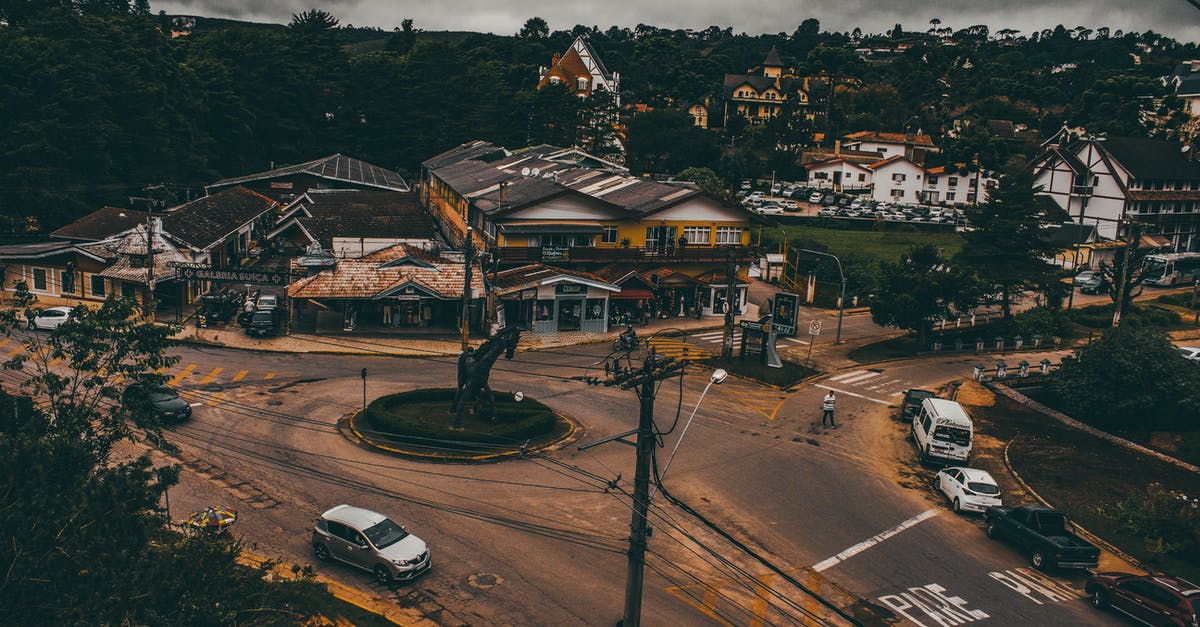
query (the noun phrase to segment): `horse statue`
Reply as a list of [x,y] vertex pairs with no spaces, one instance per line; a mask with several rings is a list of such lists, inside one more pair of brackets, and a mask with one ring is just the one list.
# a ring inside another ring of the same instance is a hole
[[457,373],[457,387],[452,411],[455,415],[453,426],[456,429],[461,428],[462,419],[468,406],[474,403],[476,414],[483,399],[482,393],[486,392],[486,397],[489,403],[492,421],[497,419],[493,390],[489,387],[490,370],[502,353],[506,359],[512,359],[520,337],[520,329],[516,327],[504,327],[486,341],[477,349],[468,348],[459,355]]

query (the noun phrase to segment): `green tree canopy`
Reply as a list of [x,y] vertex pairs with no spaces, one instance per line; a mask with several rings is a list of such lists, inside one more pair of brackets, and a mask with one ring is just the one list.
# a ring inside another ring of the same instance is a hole
[[884,262],[880,264],[878,291],[871,302],[872,319],[877,324],[918,332],[922,348],[927,345],[929,329],[936,319],[950,316],[955,312],[967,311],[974,303],[974,285],[970,277],[950,266],[935,246],[926,245],[915,248],[903,255],[897,263]]

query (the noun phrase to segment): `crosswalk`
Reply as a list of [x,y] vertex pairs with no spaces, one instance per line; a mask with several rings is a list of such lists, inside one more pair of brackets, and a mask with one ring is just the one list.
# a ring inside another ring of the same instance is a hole
[[[648,346],[654,348],[656,352],[662,355],[679,358],[683,356],[686,350],[686,355],[693,358],[700,357],[709,357],[720,353],[725,331],[717,331],[671,337],[656,337],[648,339]],[[781,349],[789,345],[808,345],[807,341],[790,337],[779,337],[777,341],[777,348]],[[734,329],[733,340],[735,350],[740,345],[742,338],[742,331],[739,327]]]
[[885,404],[903,393],[913,385],[904,379],[893,376],[884,369],[877,368],[839,373],[820,382],[817,387],[848,393]]

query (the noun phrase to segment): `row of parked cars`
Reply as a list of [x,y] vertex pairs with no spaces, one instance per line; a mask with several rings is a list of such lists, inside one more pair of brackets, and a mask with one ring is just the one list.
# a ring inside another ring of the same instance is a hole
[[842,196],[830,193],[828,196],[822,195],[819,201],[823,206],[818,212],[819,217],[843,217],[874,218],[892,221],[958,225],[964,222],[963,210],[955,208],[918,205],[895,204],[888,202],[879,202],[871,199]]
[[[973,437],[973,422],[962,406],[951,400],[941,399],[929,390],[911,389],[905,395],[898,418],[911,422],[912,438],[922,461],[961,464],[941,468],[933,479],[933,487],[947,498],[955,512],[979,512],[983,514],[986,534],[990,538],[1007,541],[1026,552],[1033,567],[1042,570],[1054,568],[1095,569],[1099,564],[1099,549],[1078,535],[1066,515],[1051,508],[1038,505],[1004,506],[1001,488],[987,471],[968,467]],[[1192,627],[1200,626],[1200,586],[1180,578],[1163,575],[1144,576],[1121,572],[1092,573],[1084,587],[1091,604],[1098,609],[1113,609],[1146,625]]]

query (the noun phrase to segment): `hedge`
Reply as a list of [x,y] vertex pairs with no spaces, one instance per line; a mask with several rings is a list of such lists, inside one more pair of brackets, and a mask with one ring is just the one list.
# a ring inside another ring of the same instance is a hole
[[491,420],[486,402],[483,406],[483,416],[477,416],[468,411],[464,417],[462,430],[452,430],[454,416],[451,412],[455,390],[443,388],[423,389],[381,397],[369,403],[364,414],[365,420],[372,430],[396,438],[406,438],[438,440],[438,447],[475,444],[490,444],[511,445],[542,437],[554,432],[558,419],[552,409],[533,399],[525,398],[518,404],[511,393],[497,391],[495,395],[497,420]]

